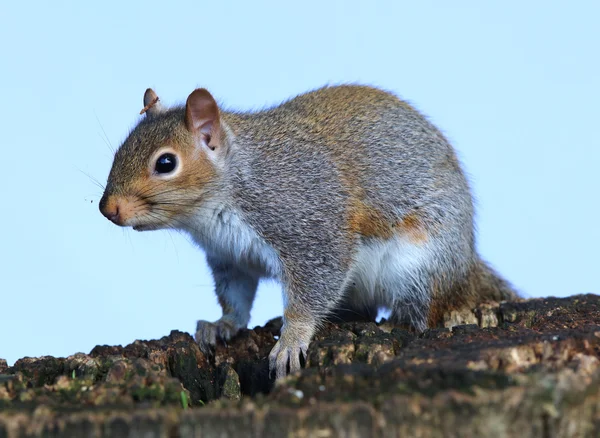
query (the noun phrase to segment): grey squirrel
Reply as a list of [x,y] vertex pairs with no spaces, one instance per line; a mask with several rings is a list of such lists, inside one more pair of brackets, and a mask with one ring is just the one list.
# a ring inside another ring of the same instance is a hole
[[270,109],[249,113],[222,111],[207,89],[197,89],[190,94],[185,105],[165,109],[152,89],[145,90],[143,117],[117,151],[99,207],[103,215],[116,224],[138,230],[175,229],[187,232],[206,254],[223,314],[217,322],[198,321],[195,338],[205,352],[220,340],[227,341],[247,326],[259,279],[267,276],[282,282],[284,308],[282,334],[269,355],[270,367],[278,379],[299,369],[313,335],[329,316],[346,311],[374,319],[380,308],[391,310],[391,322],[410,325],[418,331],[440,324],[444,313],[486,301],[516,298],[515,290],[482,260],[475,250],[473,204],[469,186],[453,149],[442,133],[415,109],[391,93],[367,86],[347,85],[321,88],[298,96]]

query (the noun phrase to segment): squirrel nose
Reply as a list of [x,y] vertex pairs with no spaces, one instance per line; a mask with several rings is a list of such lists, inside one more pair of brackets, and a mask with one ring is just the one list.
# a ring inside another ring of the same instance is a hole
[[101,212],[104,216],[115,224],[120,225],[121,221],[119,213],[119,206],[118,202],[113,199],[108,199],[103,197],[99,204],[99,208]]
[[110,220],[115,223],[118,223],[119,213],[119,209],[118,205],[111,210],[109,209],[105,210],[104,215]]

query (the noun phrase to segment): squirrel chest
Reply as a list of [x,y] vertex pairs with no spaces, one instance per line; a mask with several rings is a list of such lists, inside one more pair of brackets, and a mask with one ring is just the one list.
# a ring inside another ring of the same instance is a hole
[[186,224],[185,229],[196,243],[210,256],[224,260],[257,277],[277,278],[281,277],[281,266],[275,250],[257,234],[255,230],[243,221],[239,212],[223,205],[213,204],[202,209]]

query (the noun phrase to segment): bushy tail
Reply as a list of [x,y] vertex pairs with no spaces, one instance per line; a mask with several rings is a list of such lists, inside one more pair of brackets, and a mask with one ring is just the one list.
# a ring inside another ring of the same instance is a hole
[[[434,287],[428,315],[427,326],[432,327],[446,325],[445,321],[453,310],[470,310],[482,303],[493,301],[498,302],[518,299],[519,295],[508,281],[504,280],[498,273],[482,260],[478,259],[471,267],[466,275],[460,280],[446,288]],[[438,283],[444,285],[443,280]]]
[[479,260],[474,270],[471,280],[472,291],[475,291],[480,301],[496,301],[513,300],[520,297],[519,295],[510,283],[504,279],[492,268],[483,260]]

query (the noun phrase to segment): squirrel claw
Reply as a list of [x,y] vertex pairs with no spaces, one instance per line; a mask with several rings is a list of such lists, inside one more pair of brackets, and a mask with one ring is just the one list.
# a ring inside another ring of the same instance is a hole
[[289,367],[289,375],[298,372],[301,368],[300,355],[302,355],[305,360],[307,357],[308,344],[303,342],[286,342],[282,336],[277,342],[269,354],[269,371],[270,377],[274,371],[277,380],[286,377],[288,373],[288,365]]
[[195,339],[203,353],[208,355],[213,356],[217,342],[220,341],[227,347],[227,342],[238,333],[239,329],[235,327],[233,323],[229,320],[221,318],[218,321],[212,322],[201,320],[197,322],[197,327],[195,335]]

